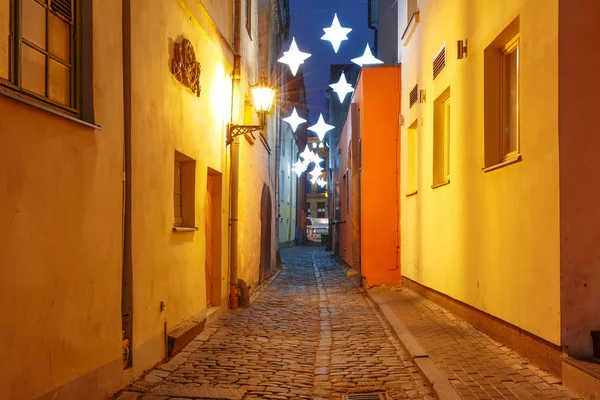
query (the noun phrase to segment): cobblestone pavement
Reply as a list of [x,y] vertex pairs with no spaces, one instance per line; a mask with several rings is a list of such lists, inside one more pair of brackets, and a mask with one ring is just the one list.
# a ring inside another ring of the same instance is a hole
[[440,370],[457,390],[463,399],[579,399],[579,396],[560,385],[560,379],[541,369],[517,353],[490,338],[451,313],[407,289],[399,287],[372,288],[370,292],[383,299],[402,322]]
[[119,400],[246,399],[340,399],[343,393],[386,391],[390,399],[433,399],[429,388],[370,300],[347,279],[345,274],[321,247],[296,247],[282,250],[282,257],[286,265],[277,278],[272,281],[250,308],[228,313],[195,338],[184,350],[167,362],[157,367],[117,396]]

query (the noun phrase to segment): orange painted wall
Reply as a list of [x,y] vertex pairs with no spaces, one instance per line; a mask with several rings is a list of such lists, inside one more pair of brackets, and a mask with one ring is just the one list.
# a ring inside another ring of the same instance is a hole
[[[352,217],[351,208],[347,208],[346,189],[346,183],[343,177],[349,169],[348,151],[348,147],[350,143],[351,136],[351,120],[349,113],[348,117],[341,133],[338,144],[339,158],[338,181],[340,185],[340,220],[343,222],[337,226],[340,231],[340,238],[339,255],[347,264],[351,266],[353,262],[352,253]],[[350,190],[349,197],[351,198],[352,188],[350,184]],[[347,178],[351,180],[350,173]]]
[[361,148],[362,167],[361,172],[361,264],[362,274],[369,286],[383,284],[394,284],[400,282],[399,249],[399,214],[398,191],[399,127],[398,121],[400,112],[399,95],[401,87],[400,78],[400,66],[389,66],[363,67],[354,101],[360,102]]
[[[352,103],[357,104],[360,123],[361,152],[362,166],[360,170],[361,232],[360,242],[361,252],[360,257],[361,273],[369,286],[384,284],[394,284],[400,282],[399,253],[399,238],[398,179],[397,172],[399,156],[398,128],[400,81],[400,66],[364,67],[354,92]],[[353,237],[352,231],[353,227],[352,210],[356,205],[351,201],[347,210],[346,203],[346,190],[344,176],[348,170],[349,188],[349,199],[357,188],[353,186],[351,163],[348,156],[352,133],[352,112],[350,108],[338,144],[339,158],[338,181],[340,185],[341,219],[344,223],[340,225],[340,257],[349,265],[353,266],[353,243],[358,243]],[[351,156],[358,157],[358,153]]]

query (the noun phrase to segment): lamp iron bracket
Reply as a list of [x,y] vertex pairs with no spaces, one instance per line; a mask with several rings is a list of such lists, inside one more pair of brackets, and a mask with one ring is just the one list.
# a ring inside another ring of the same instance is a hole
[[229,124],[228,134],[227,145],[233,143],[235,137],[242,135],[250,134],[254,140],[256,138],[252,132],[260,131],[264,128],[260,125],[239,125]]

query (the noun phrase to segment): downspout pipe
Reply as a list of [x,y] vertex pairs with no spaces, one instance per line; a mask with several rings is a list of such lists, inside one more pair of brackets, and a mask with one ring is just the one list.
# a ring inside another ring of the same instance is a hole
[[[229,282],[229,303],[230,309],[238,309],[239,290],[238,281],[238,222],[239,200],[239,166],[240,136],[234,138],[230,146],[230,158],[231,162],[230,173],[230,259]],[[234,64],[232,76],[231,117],[232,124],[234,117],[234,111],[239,100],[237,96],[240,92],[241,68],[240,61],[241,37],[241,20],[242,0],[235,0],[234,11],[233,37],[234,45]]]

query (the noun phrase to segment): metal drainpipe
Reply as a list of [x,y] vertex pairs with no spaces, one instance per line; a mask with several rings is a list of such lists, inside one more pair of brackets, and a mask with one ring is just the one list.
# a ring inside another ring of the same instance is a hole
[[[230,146],[231,167],[230,170],[230,262],[229,291],[230,309],[237,309],[239,292],[238,283],[238,216],[239,194],[239,157],[240,139],[238,135]],[[240,57],[241,40],[240,36],[241,14],[242,0],[236,0],[234,11],[234,66],[232,74],[231,123],[233,123],[234,111],[238,100],[236,94],[239,94],[241,74]]]
[[[293,178],[293,174],[290,174],[290,185],[289,183],[290,191],[289,215],[288,234],[288,247],[291,248],[292,246],[291,234],[292,232],[292,225],[293,217],[292,219],[293,211],[292,203],[293,191],[293,187],[292,182]],[[293,154],[294,144],[293,140],[290,143],[290,156],[292,160],[292,162],[295,157],[295,154]],[[295,225],[294,223],[294,227],[295,229]]]

